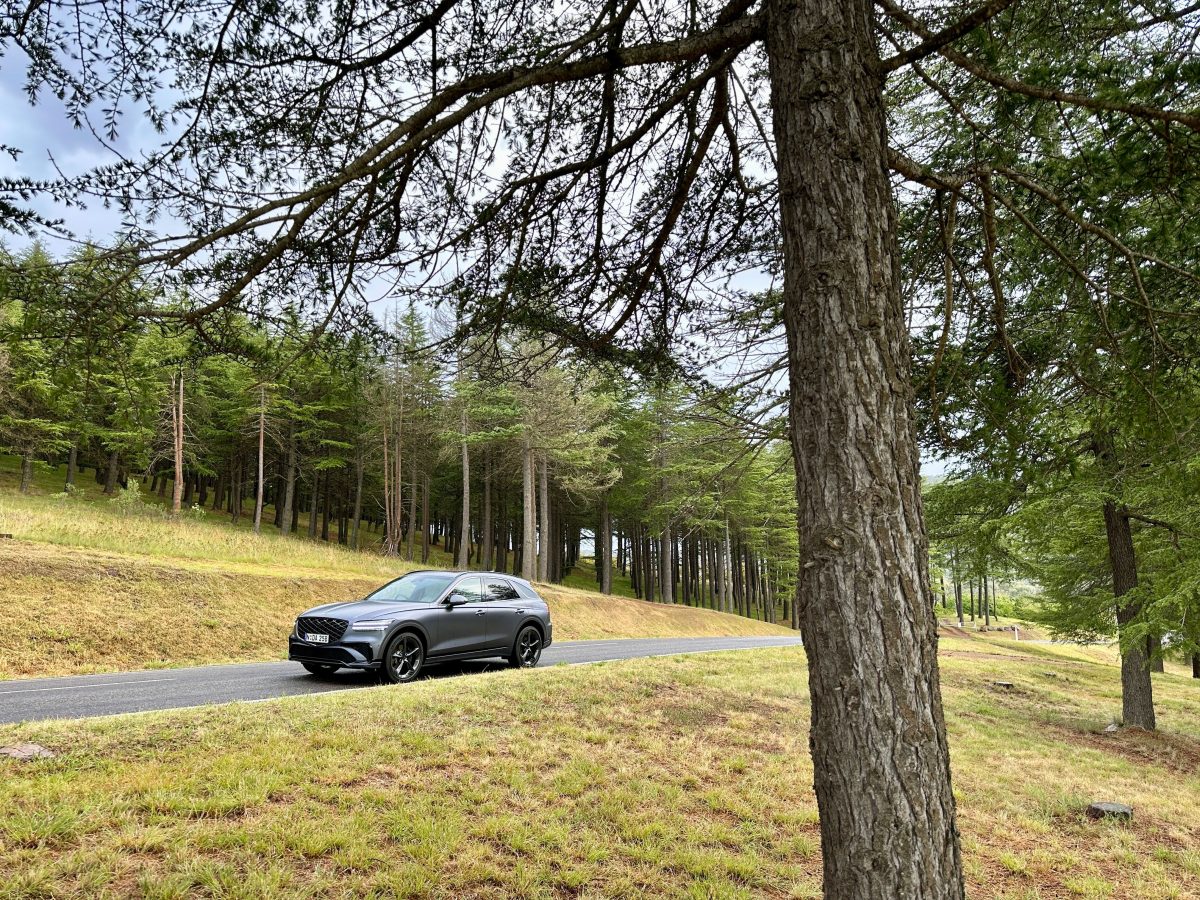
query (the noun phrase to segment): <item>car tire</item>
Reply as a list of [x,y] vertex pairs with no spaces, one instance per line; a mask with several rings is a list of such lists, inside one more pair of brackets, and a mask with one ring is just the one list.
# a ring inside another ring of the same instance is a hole
[[388,644],[382,660],[382,676],[385,681],[393,684],[406,683],[414,680],[420,675],[425,659],[425,647],[419,636],[411,631],[398,633]]
[[544,640],[539,629],[531,625],[527,625],[520,630],[515,641],[509,660],[510,665],[523,668],[536,666],[540,658],[544,644]]
[[332,675],[340,669],[340,666],[332,664],[323,664],[304,662],[302,664],[303,668],[313,675],[320,676],[325,676]]

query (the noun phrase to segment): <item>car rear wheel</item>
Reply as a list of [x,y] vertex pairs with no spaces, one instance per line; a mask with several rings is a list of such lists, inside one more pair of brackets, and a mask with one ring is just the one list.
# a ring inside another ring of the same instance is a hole
[[338,671],[339,666],[331,664],[323,664],[304,662],[301,664],[305,670],[314,675],[323,676],[330,675]]
[[404,632],[399,634],[389,643],[383,659],[383,673],[386,680],[392,683],[403,683],[411,681],[418,677],[423,667],[425,655],[424,647],[419,637],[411,632]]
[[536,666],[540,658],[543,647],[543,639],[539,630],[531,625],[526,625],[518,634],[512,654],[509,659],[510,664],[516,667],[531,667]]

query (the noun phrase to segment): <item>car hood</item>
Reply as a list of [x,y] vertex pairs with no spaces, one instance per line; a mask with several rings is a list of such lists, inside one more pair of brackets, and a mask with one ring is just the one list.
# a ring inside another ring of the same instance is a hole
[[405,615],[423,608],[430,608],[431,604],[421,603],[407,603],[390,600],[376,600],[362,599],[327,604],[315,607],[304,612],[301,616],[318,616],[344,619],[352,622],[361,619],[382,618]]

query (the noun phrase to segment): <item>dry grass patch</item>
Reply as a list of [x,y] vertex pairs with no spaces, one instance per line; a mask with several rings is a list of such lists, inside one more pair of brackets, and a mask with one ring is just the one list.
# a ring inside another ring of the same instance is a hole
[[[406,686],[78,723],[48,723],[0,729],[0,743],[35,741],[64,753],[57,760],[0,761],[0,897],[170,896],[741,897],[818,896],[819,840],[807,745],[808,703],[801,650],[775,649],[478,675]],[[1071,659],[944,658],[943,681],[970,896],[994,898],[1197,898],[1200,894],[1200,778],[1163,757],[1130,758],[1125,744],[1081,743],[1079,729],[1101,727],[1119,707],[1118,669]],[[1156,677],[1166,745],[1200,748],[1200,685],[1169,675]],[[1090,821],[1082,814],[1087,801],[1117,799],[1136,807],[1131,826]],[[1000,694],[989,685],[1002,677],[1020,690]]]
[[[24,498],[15,505],[31,515],[12,515],[11,498],[0,496],[0,531],[12,530],[19,539],[0,541],[6,615],[23,626],[0,630],[0,678],[66,674],[222,662],[279,659],[286,653],[286,639],[298,612],[321,603],[358,597],[414,566],[400,561],[300,541],[246,533],[203,522],[173,522],[141,516],[123,517],[104,504]],[[558,639],[785,634],[788,630],[737,616],[546,586]],[[63,540],[44,541],[51,526]]]

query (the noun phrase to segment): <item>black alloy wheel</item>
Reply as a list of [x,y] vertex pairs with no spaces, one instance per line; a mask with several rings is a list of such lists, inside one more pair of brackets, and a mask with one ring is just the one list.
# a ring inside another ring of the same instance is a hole
[[535,626],[525,626],[519,633],[516,640],[513,653],[509,660],[514,667],[533,667],[537,665],[543,649],[543,640],[541,634]]
[[423,667],[425,654],[424,647],[419,637],[411,632],[402,632],[389,643],[383,659],[383,672],[386,680],[394,684],[410,682],[418,677]]

